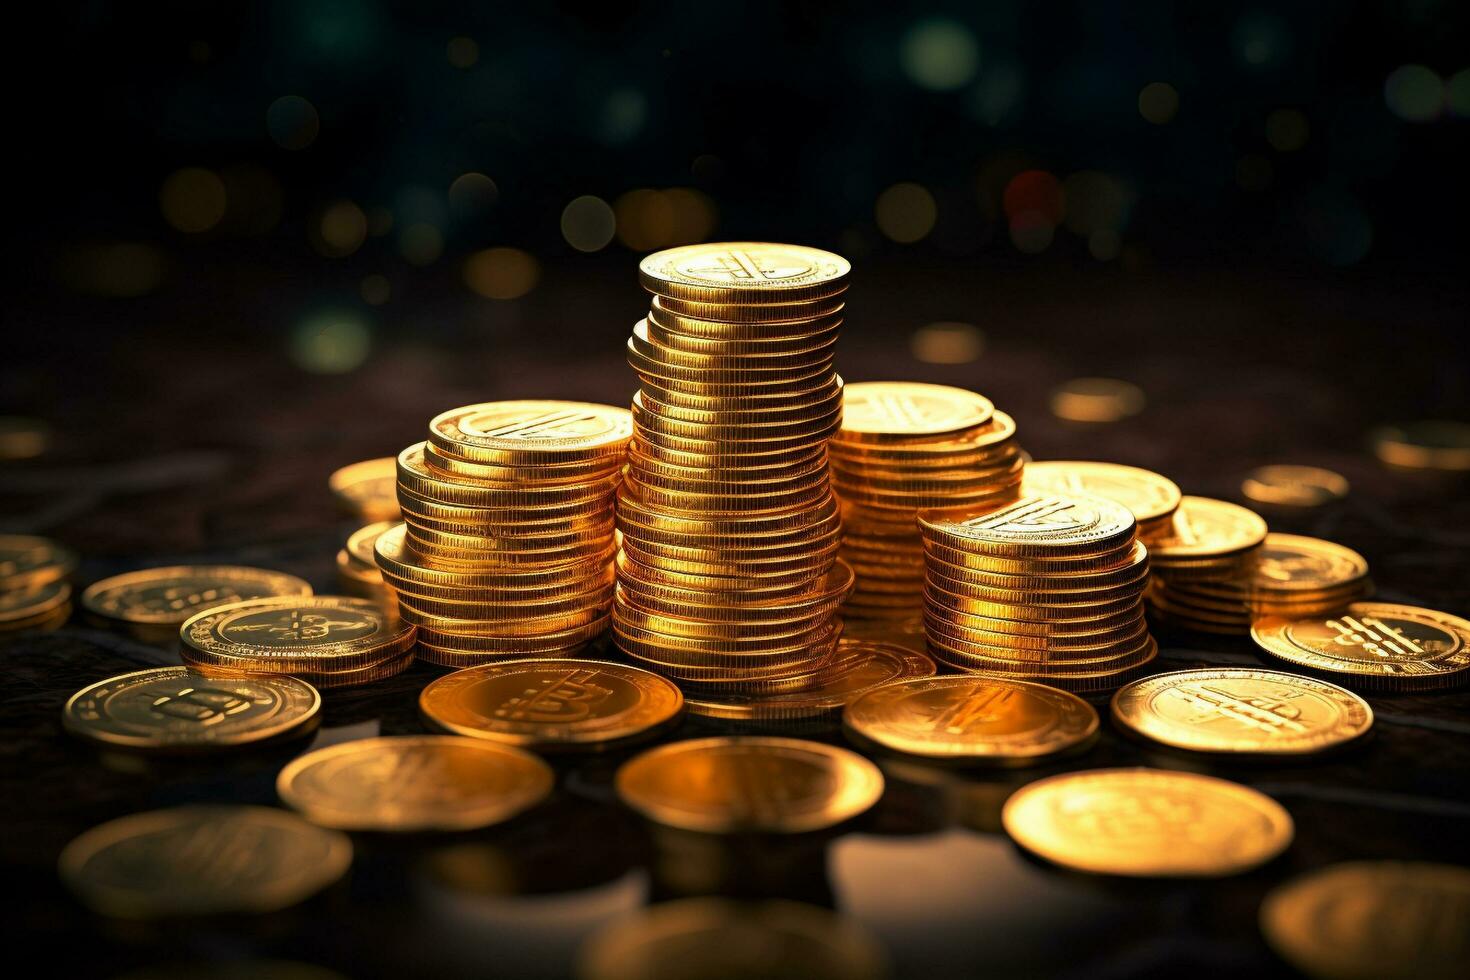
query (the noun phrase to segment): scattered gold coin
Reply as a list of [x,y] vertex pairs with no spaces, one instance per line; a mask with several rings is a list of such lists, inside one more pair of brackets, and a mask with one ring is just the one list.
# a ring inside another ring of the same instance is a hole
[[451,673],[430,683],[419,696],[420,711],[436,726],[457,734],[541,750],[571,749],[592,750],[617,747],[658,734],[678,719],[684,704],[679,687],[659,675],[623,664],[570,658],[516,660],[487,664]]
[[1243,482],[1241,490],[1245,497],[1260,504],[1279,507],[1304,508],[1320,507],[1346,497],[1350,489],[1347,479],[1334,471],[1314,466],[1280,464],[1259,467],[1251,471]]
[[1250,510],[1228,502],[1196,496],[1184,496],[1176,512],[1169,532],[1150,546],[1150,557],[1154,564],[1224,559],[1248,552],[1258,547],[1264,542],[1267,532],[1266,522]]
[[1129,382],[1105,378],[1078,378],[1060,385],[1052,392],[1050,404],[1053,415],[1063,420],[1088,423],[1110,423],[1141,413],[1146,403],[1146,398],[1141,388]]
[[15,416],[0,416],[0,461],[20,461],[34,458],[45,453],[51,441],[52,429],[47,423],[37,419]]
[[340,879],[352,861],[352,844],[344,834],[316,827],[285,811],[265,807],[200,805],[158,810],[122,817],[83,833],[64,848],[59,860],[60,875],[69,888],[87,905],[101,914],[128,919],[164,919],[273,912],[303,901]]
[[1354,693],[1324,681],[1276,671],[1246,668],[1209,668],[1159,674],[1127,684],[1114,695],[1111,705],[1113,720],[1125,729],[1159,743],[1186,750],[1236,755],[1297,756],[1317,753],[1341,746],[1365,735],[1374,723],[1370,706]]
[[63,727],[74,735],[115,747],[162,752],[187,752],[231,748],[311,730],[317,724],[321,698],[313,686],[292,677],[207,677],[183,667],[164,667],[131,672],[92,685],[71,696],[63,710]]
[[1456,472],[1470,471],[1470,424],[1457,421],[1424,421],[1401,425],[1380,427],[1370,433],[1369,440],[1375,453],[1382,462],[1390,466],[1405,469]]
[[1080,697],[1039,684],[980,676],[944,676],[898,681],[871,690],[849,703],[843,715],[844,730],[859,743],[937,760],[1023,766],[1060,753],[1082,749],[1094,742],[1100,725],[1096,711]]
[[1293,822],[1286,810],[1268,796],[1233,782],[1198,774],[1141,768],[1091,770],[1054,776],[1026,785],[1011,796],[1001,812],[1004,829],[1020,846],[1053,863],[1083,872],[1134,877],[1217,877],[1244,872],[1271,860],[1288,846],[1293,836]]
[[875,940],[851,921],[823,908],[784,901],[745,903],[713,898],[698,898],[657,904],[604,927],[590,938],[579,954],[577,975],[584,980],[644,980],[677,976],[685,978],[802,978],[806,980],[877,980],[888,975],[887,957]]
[[400,514],[396,491],[396,457],[383,457],[351,464],[334,471],[329,478],[328,485],[340,508],[346,513],[370,522],[398,519]]
[[1386,691],[1413,691],[1450,687],[1464,682],[1470,675],[1470,621],[1438,611],[1392,603],[1356,602],[1334,615],[1294,618],[1275,616],[1259,619],[1251,629],[1252,638],[1264,652],[1302,668],[1329,673],[1346,685]]
[[379,737],[341,743],[307,753],[288,764],[277,778],[277,791],[283,801],[315,824],[349,830],[409,832],[475,829],[503,822],[540,803],[550,794],[555,779],[550,768],[536,757],[513,747],[470,738],[428,735]]
[[0,591],[35,587],[66,578],[75,570],[77,563],[76,555],[68,549],[46,538],[26,535],[0,535]]
[[1422,862],[1358,861],[1337,864],[1304,873],[1271,891],[1261,905],[1260,918],[1262,933],[1275,951],[1304,974],[1325,980],[1383,980],[1387,978],[1433,980],[1463,977],[1470,958],[1470,868]]
[[27,586],[0,591],[0,634],[28,631],[48,631],[64,625],[71,612],[71,587],[66,581],[54,580],[40,585]]
[[84,590],[81,597],[83,608],[99,624],[119,627],[147,639],[177,638],[179,625],[200,611],[243,600],[273,596],[311,596],[312,588],[305,580],[284,573],[242,566],[190,565],[152,568],[122,574],[95,582]]
[[805,740],[751,736],[728,736],[677,742],[648,750],[621,766],[616,777],[617,792],[626,804],[653,821],[682,829],[714,833],[752,832],[795,833],[828,828],[865,812],[880,799],[884,783],[880,771],[871,762],[847,750]]

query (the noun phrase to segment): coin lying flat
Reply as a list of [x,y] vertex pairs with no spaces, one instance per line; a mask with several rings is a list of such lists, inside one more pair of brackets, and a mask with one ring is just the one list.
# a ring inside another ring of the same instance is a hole
[[1083,748],[1095,739],[1099,728],[1098,714],[1089,704],[1074,695],[1036,683],[975,676],[943,676],[900,681],[871,690],[849,704],[843,715],[844,730],[858,742],[931,759],[1005,765],[1026,765],[1063,752]]
[[360,669],[396,658],[408,650],[414,639],[414,628],[390,615],[372,601],[338,596],[286,596],[255,599],[232,603],[196,614],[181,626],[184,659],[191,664],[256,673],[288,673]]
[[918,521],[925,530],[945,539],[975,543],[989,554],[1024,558],[1099,553],[1131,541],[1136,527],[1133,515],[1121,504],[1101,497],[1042,494],[1022,497],[1013,503],[979,516],[955,520],[921,515]]
[[888,975],[885,954],[875,940],[853,922],[823,908],[784,901],[744,903],[712,898],[699,898],[657,904],[614,922],[595,933],[579,953],[577,975],[585,980],[644,980],[666,978],[803,978],[807,980],[875,980]]
[[0,416],[0,461],[10,462],[35,458],[45,453],[51,442],[52,434],[51,426],[39,419],[16,416]]
[[1302,874],[1268,894],[1260,909],[1260,925],[1265,938],[1277,953],[1307,975],[1334,980],[1380,980],[1394,978],[1463,978],[1470,955],[1470,868],[1422,862],[1364,861],[1337,864]]
[[433,724],[456,734],[544,750],[577,748],[595,749],[622,745],[657,733],[679,718],[684,699],[678,687],[663,677],[641,669],[617,663],[566,658],[517,660],[493,663],[458,671],[435,680],[422,691],[419,701],[421,711]]
[[1265,521],[1251,511],[1234,504],[1210,498],[1184,496],[1175,514],[1170,533],[1150,547],[1150,555],[1155,563],[1205,558],[1215,558],[1242,553],[1257,547],[1265,540],[1267,529]]
[[94,684],[75,693],[63,708],[63,726],[74,735],[113,746],[156,751],[189,751],[230,748],[309,730],[317,723],[321,697],[311,685],[291,677],[207,677],[183,667],[163,667],[129,673]]
[[1373,722],[1372,708],[1358,696],[1326,681],[1276,671],[1244,668],[1210,668],[1160,674],[1130,683],[1113,695],[1111,708],[1114,721],[1124,728],[1159,743],[1186,750],[1236,755],[1295,756],[1317,753],[1346,744],[1366,734]]
[[1311,537],[1273,532],[1268,534],[1256,555],[1256,562],[1245,590],[1261,593],[1302,594],[1323,593],[1350,588],[1360,583],[1368,574],[1368,563],[1359,553],[1336,543]]
[[1073,461],[1040,461],[1028,463],[1025,468],[1022,489],[1022,494],[1094,495],[1114,501],[1129,509],[1140,524],[1162,518],[1175,512],[1182,496],[1177,484],[1163,476],[1140,468],[1105,462]]
[[298,577],[279,572],[242,566],[187,565],[144,569],[115,576],[93,583],[81,595],[82,606],[92,615],[108,623],[129,627],[175,627],[202,610],[249,599],[272,596],[311,596],[312,587]]
[[333,472],[328,481],[329,488],[341,510],[370,522],[398,519],[400,513],[396,493],[396,457],[382,457],[348,465]]
[[69,843],[58,859],[62,881],[85,903],[102,914],[131,920],[272,912],[297,904],[342,878],[352,860],[352,842],[343,834],[314,826],[280,809],[250,806],[187,806],[129,815],[89,830]]
[[1137,414],[1142,411],[1146,403],[1146,397],[1142,389],[1132,383],[1115,379],[1090,377],[1074,379],[1057,387],[1051,394],[1050,405],[1053,415],[1063,420],[1088,423],[1111,423]]
[[1257,503],[1278,507],[1303,508],[1320,507],[1346,497],[1350,488],[1347,479],[1334,471],[1318,467],[1299,465],[1279,464],[1260,467],[1251,471],[1242,483],[1241,491],[1245,497]]
[[1251,636],[1264,652],[1299,667],[1329,673],[1346,685],[1381,690],[1425,690],[1458,685],[1470,677],[1470,621],[1433,610],[1390,603],[1362,602],[1350,604],[1337,615],[1299,618],[1265,617],[1251,627]]
[[639,263],[640,280],[646,290],[685,301],[727,304],[784,303],[830,296],[844,290],[851,265],[839,255],[804,246],[754,242],[729,242],[683,246],[650,254]]
[[1091,770],[1050,777],[1022,787],[1006,802],[1001,815],[1006,832],[1023,848],[1051,862],[1077,871],[1133,877],[1214,877],[1244,872],[1274,858],[1289,845],[1295,828],[1288,812],[1268,796],[1236,783],[1197,774],[1140,768]]
[[18,589],[39,586],[68,577],[76,569],[77,557],[70,550],[49,539],[30,535],[0,535],[0,590]]
[[752,736],[727,736],[679,742],[648,750],[621,766],[616,777],[617,792],[626,804],[653,821],[686,830],[720,833],[747,831],[785,833],[812,831],[833,826],[868,810],[883,794],[883,776],[874,764],[850,751],[805,740]]
[[1374,452],[1383,463],[1396,468],[1448,472],[1470,471],[1470,424],[1457,421],[1429,420],[1398,425],[1380,427],[1369,433],[1369,440]]
[[960,433],[988,422],[994,413],[993,404],[983,396],[967,390],[947,386],[909,382],[866,382],[846,385],[843,401],[842,440],[856,443],[911,440],[917,437],[938,437]]
[[71,610],[70,602],[72,590],[68,583],[58,579],[43,584],[0,591],[0,632],[12,632],[61,625]]
[[475,829],[502,822],[538,804],[550,794],[554,780],[551,769],[533,755],[511,747],[469,738],[430,735],[379,737],[341,743],[307,753],[285,766],[276,782],[281,799],[314,823],[339,829],[402,832]]
[[599,404],[562,401],[505,401],[464,406],[440,414],[430,422],[430,444],[451,457],[493,464],[530,463],[538,461],[598,460],[605,457],[614,461],[633,433],[631,416],[627,409]]

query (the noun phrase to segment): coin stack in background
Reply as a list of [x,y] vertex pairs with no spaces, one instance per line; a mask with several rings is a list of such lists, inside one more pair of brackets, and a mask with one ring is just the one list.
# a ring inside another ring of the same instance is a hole
[[1136,521],[1125,507],[1105,498],[1030,494],[1002,508],[971,518],[947,518],[926,513],[919,516],[925,552],[925,630],[933,656],[956,669],[1045,683],[1080,693],[1116,687],[1158,652],[1144,619],[1143,596],[1148,580],[1148,551],[1136,538]]
[[1087,495],[1103,497],[1121,504],[1132,512],[1137,523],[1137,538],[1149,547],[1170,535],[1174,516],[1182,498],[1180,488],[1166,477],[1145,469],[1109,462],[1048,460],[1028,462],[1021,492],[1029,494]]
[[649,255],[640,265],[640,282],[655,295],[648,317],[635,326],[627,355],[642,384],[633,401],[634,436],[617,510],[621,544],[613,622],[618,647],[642,665],[671,678],[709,702],[726,695],[776,694],[812,685],[829,664],[841,630],[834,613],[851,587],[852,571],[836,563],[842,526],[828,478],[827,441],[841,423],[842,384],[832,365],[849,265],[841,256],[786,244],[737,243],[690,246]]
[[48,539],[25,535],[0,535],[0,634],[27,631],[49,631],[64,626],[72,610],[72,589],[67,580],[76,568],[77,558],[71,551]]
[[[1267,536],[1267,525],[1259,515],[1241,506],[1212,498],[1185,496],[1173,516],[1168,533],[1158,538],[1150,547],[1151,582],[1147,597],[1150,615],[1159,623],[1200,630],[1212,625],[1182,609],[1174,609],[1169,596],[1178,590],[1188,594],[1192,584],[1243,582],[1253,573],[1257,552]],[[1233,626],[1225,632],[1237,632]]]
[[430,422],[429,441],[408,447],[398,456],[398,498],[405,523],[380,534],[374,544],[377,566],[397,598],[403,618],[418,627],[420,657],[447,666],[469,666],[500,657],[555,654],[577,649],[606,629],[614,579],[614,500],[633,423],[626,409],[577,402],[511,401],[473,405],[443,413]]
[[390,606],[395,602],[394,593],[387,585],[376,563],[374,547],[376,539],[399,523],[389,519],[364,526],[350,535],[344,548],[339,551],[336,558],[337,580],[342,591],[347,594],[369,599]]
[[329,488],[341,511],[360,520],[370,522],[397,520],[400,515],[395,493],[396,481],[396,459],[390,456],[367,460],[345,466],[333,472],[328,481]]
[[904,382],[868,382],[846,386],[842,428],[829,443],[833,487],[841,502],[844,533],[840,556],[854,569],[858,580],[843,609],[845,615],[867,619],[910,620],[922,616],[924,575],[923,543],[915,515],[921,510],[951,507],[972,514],[1007,503],[1017,497],[1025,457],[1014,440],[1015,422],[981,395],[954,387]]
[[1254,622],[1268,616],[1294,619],[1328,614],[1369,596],[1373,592],[1366,560],[1357,552],[1332,542],[1309,537],[1279,533],[1267,533],[1263,544],[1249,551],[1250,561],[1227,564],[1228,573],[1215,578],[1207,575],[1163,576],[1156,570],[1147,595],[1152,613],[1159,621],[1197,631],[1241,635],[1249,633]]

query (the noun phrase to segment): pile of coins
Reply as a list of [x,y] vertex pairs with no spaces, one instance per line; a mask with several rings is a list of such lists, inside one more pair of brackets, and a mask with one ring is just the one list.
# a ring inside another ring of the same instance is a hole
[[381,533],[374,541],[376,563],[386,584],[396,595],[403,619],[419,627],[420,657],[445,666],[467,666],[509,656],[552,655],[578,648],[605,631],[614,584],[614,501],[633,424],[627,410],[602,405],[557,401],[509,401],[473,405],[442,413],[430,422],[429,440],[406,448],[397,459],[398,498],[405,523]]
[[342,592],[388,605],[395,601],[394,593],[388,586],[376,562],[374,546],[378,538],[396,526],[397,521],[380,521],[362,527],[349,536],[345,546],[336,555],[337,581]]
[[77,558],[72,552],[48,539],[25,535],[0,535],[0,634],[27,631],[50,631],[64,625],[70,615],[72,591],[67,579],[76,568]]
[[923,614],[924,557],[916,516],[921,509],[958,508],[971,514],[1009,502],[1018,495],[1024,458],[1014,439],[1015,423],[980,394],[952,387],[904,382],[871,382],[846,386],[842,428],[829,443],[833,487],[841,502],[844,533],[840,556],[856,570],[856,585],[843,610],[845,615],[866,619],[915,620]]
[[1033,679],[1074,692],[1113,688],[1157,655],[1157,646],[1147,630],[1142,599],[1148,581],[1148,551],[1136,538],[1135,519],[1123,506],[1103,498],[1035,495],[980,516],[959,519],[922,513],[919,517],[925,553],[925,631],[934,658],[957,669],[1018,679]]
[[1182,499],[1180,488],[1166,477],[1145,469],[1108,462],[1047,460],[1028,462],[1021,491],[1027,494],[1087,495],[1102,497],[1123,505],[1135,516],[1138,539],[1151,549],[1170,535],[1174,517]]
[[305,580],[285,573],[244,566],[200,565],[152,567],[97,580],[83,591],[81,601],[89,624],[121,632],[145,643],[170,645],[178,643],[182,623],[206,609],[250,599],[277,596],[312,596],[313,590]]
[[649,315],[634,327],[627,355],[642,384],[632,403],[634,436],[616,513],[621,539],[613,623],[617,645],[640,664],[675,680],[703,701],[731,695],[780,694],[816,684],[830,661],[841,631],[834,614],[852,585],[852,570],[836,562],[841,530],[838,507],[828,481],[827,441],[841,423],[843,386],[833,367],[833,346],[840,328],[849,264],[837,255],[797,246],[738,243],[684,247],[653,254],[640,263],[640,282],[655,295]]

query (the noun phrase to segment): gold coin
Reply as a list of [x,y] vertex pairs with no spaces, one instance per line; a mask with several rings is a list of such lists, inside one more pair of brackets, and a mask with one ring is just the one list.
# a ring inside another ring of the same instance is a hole
[[877,443],[850,442],[840,430],[833,438],[831,448],[834,458],[843,458],[858,467],[870,461],[877,465],[896,467],[964,465],[986,459],[999,452],[1009,452],[1013,448],[1006,445],[1016,433],[1016,426],[1012,417],[999,410],[994,410],[990,421],[949,439],[924,439],[911,442]]
[[1092,495],[1112,500],[1129,509],[1140,524],[1166,517],[1176,511],[1182,496],[1177,484],[1163,476],[1144,469],[1114,463],[1074,461],[1040,461],[1027,464],[1024,473],[1022,494]]
[[384,533],[397,525],[397,521],[382,521],[369,524],[352,533],[347,540],[346,549],[351,558],[362,566],[376,570],[376,563],[374,545],[377,539]]
[[859,744],[874,745],[898,752],[940,760],[1013,766],[1029,765],[1041,759],[1084,748],[1095,740],[1100,726],[1096,710],[1076,696],[1035,683],[977,676],[944,676],[901,681],[873,689],[849,703],[843,715],[844,728]]
[[430,442],[442,452],[470,461],[506,465],[554,461],[563,462],[619,457],[632,433],[631,417],[626,409],[600,404],[560,401],[505,401],[471,405],[441,413],[430,422]]
[[351,669],[373,665],[409,650],[414,640],[414,627],[395,618],[369,600],[335,596],[296,597],[288,596],[246,600],[206,610],[185,621],[180,629],[186,662],[250,673],[286,674]]
[[1368,564],[1360,554],[1346,547],[1317,538],[1273,532],[1267,535],[1263,544],[1255,553],[1255,565],[1246,581],[1215,584],[1202,583],[1198,588],[1205,593],[1250,597],[1261,594],[1288,599],[1296,594],[1307,599],[1317,594],[1354,589],[1365,579],[1368,573]]
[[[708,324],[706,336],[759,336],[782,335],[788,330],[799,332],[807,324],[842,315],[844,308],[842,293],[823,298],[803,301],[730,304],[725,302],[687,301],[656,294],[651,301],[651,311],[657,314],[672,314],[691,321],[701,321]],[[685,323],[682,328],[692,333],[694,328]]]
[[310,730],[317,723],[321,697],[311,685],[291,677],[207,677],[183,667],[162,667],[127,673],[86,687],[72,696],[63,708],[63,727],[74,735],[112,746],[163,752],[185,752],[229,748]]
[[396,481],[396,462],[394,457],[384,457],[352,464],[341,468],[330,474],[328,486],[342,510],[367,521],[393,520],[399,516],[399,506],[395,495]]
[[1369,440],[1375,453],[1381,461],[1390,466],[1405,469],[1456,472],[1470,471],[1470,424],[1457,421],[1424,421],[1395,426],[1386,426],[1375,429],[1369,434]]
[[64,581],[56,580],[43,584],[0,591],[0,630],[27,628],[39,620],[43,620],[59,614],[64,608],[68,608],[72,591],[70,585]]
[[1202,558],[1219,558],[1236,555],[1258,547],[1266,539],[1267,529],[1266,522],[1253,512],[1234,504],[1209,498],[1184,496],[1175,514],[1168,535],[1149,546],[1150,558],[1156,565]]
[[1243,483],[1241,489],[1245,497],[1258,503],[1278,507],[1306,508],[1319,507],[1346,497],[1350,489],[1348,481],[1338,473],[1323,468],[1299,465],[1271,465],[1253,469]]
[[846,386],[844,400],[844,419],[839,439],[844,442],[875,443],[956,437],[989,421],[994,411],[993,403],[977,393],[947,386],[909,382],[865,382]]
[[1382,690],[1411,691],[1449,687],[1462,683],[1470,673],[1470,621],[1446,613],[1393,603],[1357,602],[1336,615],[1294,619],[1266,617],[1254,622],[1250,635],[1264,652],[1300,667],[1329,673],[1346,685]]
[[1072,497],[1045,494],[1022,497],[1012,504],[973,518],[949,519],[920,513],[918,522],[925,534],[956,548],[1012,558],[1042,558],[1103,553],[1123,547],[1131,552],[1136,523],[1131,513],[1122,505],[1103,498],[1083,496]]
[[462,670],[435,680],[420,693],[419,709],[433,724],[456,734],[527,747],[539,751],[562,749],[594,750],[623,745],[655,735],[677,720],[683,708],[683,696],[675,684],[653,673],[622,664],[580,659],[530,659],[496,663]]
[[1078,378],[1058,386],[1051,394],[1050,405],[1053,415],[1063,420],[1086,423],[1111,423],[1137,414],[1142,411],[1147,401],[1142,389],[1129,382],[1106,378]]
[[579,953],[577,975],[584,980],[652,980],[656,978],[802,978],[806,980],[878,980],[889,975],[886,956],[876,941],[852,921],[823,908],[786,901],[771,901],[754,904],[711,898],[697,898],[652,905],[597,931]]
[[45,453],[51,441],[52,431],[50,426],[41,420],[17,416],[0,416],[0,461],[11,462],[35,458]]
[[617,473],[582,482],[565,484],[525,485],[503,484],[435,471],[424,459],[424,443],[417,443],[405,448],[397,458],[398,485],[411,493],[442,504],[496,508],[556,506],[604,500],[609,506],[619,478]]
[[740,304],[785,303],[826,298],[844,290],[851,265],[839,255],[803,246],[755,242],[731,242],[682,246],[647,255],[639,264],[640,282],[650,293],[696,303]]
[[244,600],[266,597],[303,597],[312,595],[312,587],[300,578],[284,573],[242,566],[186,565],[144,569],[115,576],[95,582],[82,593],[81,602],[90,614],[129,628],[154,628],[178,625],[201,611]]
[[1348,691],[1323,681],[1277,671],[1245,668],[1207,668],[1166,673],[1135,681],[1115,692],[1111,704],[1112,718],[1122,727],[1156,742],[1189,751],[1258,756],[1302,756],[1332,749],[1367,734],[1373,722],[1373,712],[1365,701]]
[[752,352],[737,356],[725,350],[701,351],[689,351],[667,346],[650,337],[649,322],[647,318],[635,322],[628,345],[643,357],[664,365],[679,367],[695,371],[734,369],[753,372],[774,371],[789,374],[806,370],[819,364],[830,363],[837,334],[835,330],[817,340],[804,344],[800,349],[779,351],[763,354]]
[[76,555],[68,549],[46,538],[26,535],[0,535],[0,591],[38,586],[66,578],[75,570],[77,563]]
[[1304,974],[1326,980],[1448,980],[1463,977],[1470,954],[1470,868],[1425,862],[1355,861],[1331,865],[1301,874],[1268,893],[1260,908],[1260,928],[1271,948]]
[[1245,872],[1274,858],[1290,844],[1295,829],[1289,813],[1273,799],[1253,789],[1218,778],[1191,773],[1139,768],[1090,770],[1054,776],[1024,786],[1009,798],[1002,811],[1002,825],[1016,843],[1039,857],[1074,870],[1098,874],[1156,878],[1217,877]]
[[340,879],[352,861],[352,843],[346,835],[316,827],[281,809],[253,806],[185,806],[124,816],[89,830],[70,842],[59,857],[60,878],[87,906],[104,915],[127,919],[162,919],[269,913],[298,904]]
[[317,825],[349,830],[408,832],[470,830],[501,823],[542,802],[553,789],[554,777],[550,767],[533,755],[510,746],[454,735],[376,737],[339,743],[301,755],[280,771],[276,790],[284,802]]
[[606,476],[619,469],[623,463],[623,457],[619,455],[586,461],[543,463],[497,464],[469,461],[447,454],[431,442],[426,442],[423,449],[424,459],[429,468],[452,476],[463,476],[471,479],[511,485],[533,485],[575,483]]
[[[436,655],[460,654],[509,656],[520,658],[573,648],[594,639],[608,628],[612,617],[608,615],[592,622],[553,633],[525,637],[509,636],[460,634],[428,627],[421,629],[418,636],[419,645]],[[465,663],[454,664],[452,658],[432,660],[446,665],[471,666],[477,664]]]
[[682,829],[714,833],[760,832],[793,833],[819,830],[839,824],[870,809],[882,795],[884,782],[878,767],[855,753],[828,745],[796,739],[747,736],[726,736],[678,742],[648,750],[621,766],[616,776],[617,793],[627,805],[655,822]]
[[666,348],[698,354],[761,358],[784,353],[801,353],[832,343],[843,324],[840,315],[771,325],[762,325],[762,329],[747,329],[737,336],[730,336],[729,324],[686,318],[655,305],[645,320],[648,339]]

